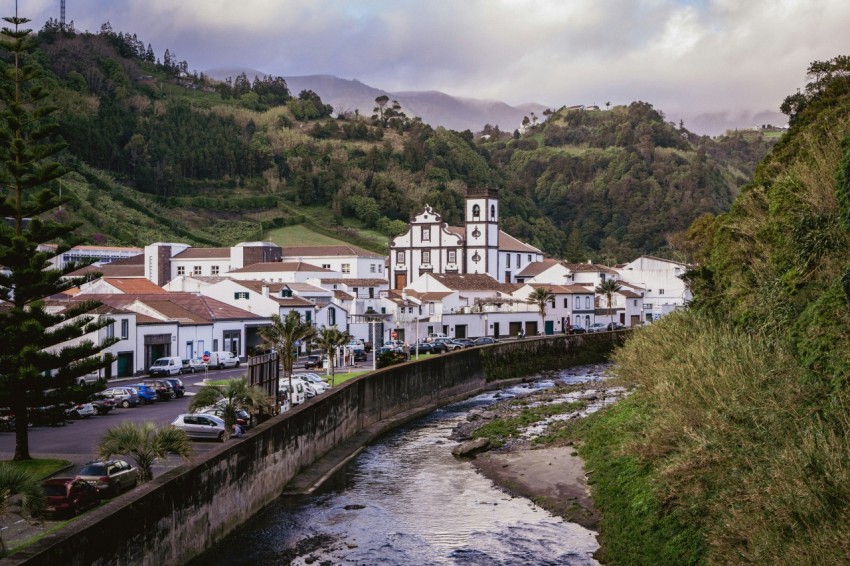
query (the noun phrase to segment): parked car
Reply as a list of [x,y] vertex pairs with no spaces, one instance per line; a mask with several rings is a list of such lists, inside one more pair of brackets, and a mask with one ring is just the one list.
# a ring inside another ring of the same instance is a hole
[[571,333],[574,334],[583,334],[587,332],[587,331],[584,327],[576,325],[575,325],[571,327]]
[[48,514],[56,516],[74,516],[82,511],[96,507],[100,499],[96,489],[84,480],[70,477],[59,477],[45,480],[41,483],[46,497],[46,510]]
[[103,415],[108,414],[111,410],[115,408],[116,404],[112,398],[107,396],[102,393],[96,393],[91,396],[90,402],[94,407],[98,415]]
[[480,337],[473,340],[473,345],[478,346],[492,344],[496,343],[495,339],[491,337]]
[[157,379],[158,380],[147,379],[142,382],[142,384],[147,385],[152,388],[156,395],[158,400],[169,400],[176,397],[173,387],[168,381]]
[[64,411],[67,417],[74,419],[78,419],[87,418],[96,415],[97,411],[92,403],[80,403],[76,404],[73,404]]
[[426,341],[431,342],[433,342],[438,339],[448,339],[448,338],[445,333],[437,332],[432,332],[434,333],[429,333],[427,339],[426,337]]
[[139,470],[124,460],[118,459],[113,459],[105,461],[93,461],[85,464],[76,477],[87,482],[95,488],[101,497],[113,497],[124,491],[131,489],[139,483]]
[[[234,410],[235,422],[244,430],[248,430],[252,425],[252,419],[250,413],[241,407]],[[213,415],[224,421],[225,417],[225,409],[221,406],[205,407],[199,411],[198,414]]]
[[352,351],[365,351],[365,346],[362,341],[358,340],[353,340],[344,346],[348,349]]
[[193,373],[196,372],[204,372],[210,369],[208,363],[203,360],[203,357],[196,357],[189,360],[189,365]]
[[611,331],[617,331],[626,329],[626,326],[625,326],[618,322],[611,322],[606,326],[606,330]]
[[300,404],[306,400],[306,396],[303,382],[297,379],[292,379],[291,387],[288,378],[280,381],[280,391],[282,399],[289,400],[292,406]]
[[239,357],[229,351],[215,351],[210,353],[210,358],[208,364],[210,368],[214,367],[219,369],[239,367],[241,363]]
[[125,408],[134,407],[140,403],[138,392],[135,388],[129,387],[113,387],[102,391],[101,394],[114,400],[117,406]]
[[443,353],[455,349],[449,347],[449,343],[453,341],[447,338],[438,338],[431,341],[432,349],[432,353]]
[[472,340],[468,338],[457,338],[451,341],[454,342],[452,343],[459,345],[460,348],[468,348],[473,346],[474,345]]
[[[170,356],[157,359],[149,368],[148,372],[150,376],[166,376],[182,374],[184,370],[183,361],[180,357],[174,356]],[[187,368],[188,366],[188,359],[187,361]]]
[[304,363],[304,369],[312,369],[321,368],[323,364],[322,356],[316,355],[308,355]]
[[604,323],[594,323],[587,327],[587,332],[590,333],[603,332],[607,331],[606,324]]
[[360,350],[354,350],[353,355],[353,361],[356,362],[363,362],[367,361],[367,354],[364,348]]
[[171,384],[173,390],[176,398],[182,398],[185,393],[185,387],[181,379],[177,378],[167,378],[164,380]]
[[419,342],[418,344],[414,344],[410,346],[409,350],[411,354],[415,354],[418,348],[419,354],[427,354],[433,352],[433,347],[432,343],[428,342]]
[[327,381],[326,381],[316,374],[312,373],[306,373],[302,374],[298,374],[297,377],[302,380],[306,382],[310,385],[315,389],[317,394],[323,393],[330,388]]
[[150,385],[143,383],[138,384],[134,384],[132,387],[136,389],[139,397],[140,401],[145,404],[151,404],[159,399],[155,389]]
[[30,407],[27,412],[29,424],[32,426],[49,426],[56,427],[65,425],[67,417],[66,410],[69,406],[65,404],[58,404],[54,405],[50,405],[34,407]]
[[222,419],[212,414],[181,414],[171,422],[172,426],[184,431],[190,438],[203,439],[214,439],[223,442],[228,438],[229,434]]

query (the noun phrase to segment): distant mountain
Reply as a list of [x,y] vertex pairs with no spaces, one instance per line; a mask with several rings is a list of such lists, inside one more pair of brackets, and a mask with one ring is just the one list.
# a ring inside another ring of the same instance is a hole
[[[371,116],[377,97],[384,95],[399,102],[407,116],[418,117],[432,126],[443,126],[449,129],[460,131],[468,129],[474,132],[481,130],[485,124],[496,125],[503,131],[512,132],[521,126],[523,118],[533,112],[539,116],[548,107],[535,103],[529,103],[518,106],[512,106],[500,101],[456,97],[439,91],[412,91],[390,92],[367,85],[355,79],[349,80],[330,75],[285,76],[290,91],[295,95],[304,90],[311,90],[317,93],[324,102],[333,106],[335,112],[358,110],[361,115]],[[230,77],[234,77],[244,71],[251,80],[255,76],[265,76],[262,72],[250,69],[218,68],[206,71],[207,75],[220,80]]]

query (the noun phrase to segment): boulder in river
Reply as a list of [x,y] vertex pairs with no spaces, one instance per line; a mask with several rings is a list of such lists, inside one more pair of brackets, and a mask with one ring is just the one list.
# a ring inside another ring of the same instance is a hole
[[457,457],[468,457],[487,449],[490,443],[489,439],[485,438],[480,438],[461,444],[452,450],[452,454]]

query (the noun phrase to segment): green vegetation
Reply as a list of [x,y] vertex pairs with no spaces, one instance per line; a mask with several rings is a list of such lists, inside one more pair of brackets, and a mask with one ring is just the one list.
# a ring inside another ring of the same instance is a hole
[[607,561],[613,564],[668,563],[844,564],[850,562],[846,525],[850,515],[850,390],[848,357],[850,313],[850,127],[850,58],[841,57],[811,64],[806,92],[789,97],[782,109],[791,116],[792,127],[760,165],[727,214],[699,219],[688,231],[687,240],[701,264],[686,275],[696,296],[692,308],[635,333],[615,357],[619,378],[635,390],[627,400],[594,416],[578,434],[585,440],[580,452],[593,470],[594,495],[605,515],[602,529]]
[[137,245],[158,241],[183,241],[194,245],[225,246],[242,241],[279,239],[278,230],[305,225],[303,245],[333,238],[385,254],[387,239],[405,230],[407,219],[427,202],[452,225],[461,223],[466,189],[487,186],[500,190],[503,229],[555,256],[575,260],[615,261],[645,254],[688,256],[674,238],[700,215],[722,213],[769,145],[762,136],[712,140],[665,122],[662,114],[643,101],[601,112],[568,110],[548,111],[546,122],[529,121],[527,133],[511,135],[487,125],[487,141],[477,141],[473,133],[434,128],[403,114],[395,101],[379,99],[374,116],[336,112],[312,92],[291,93],[282,77],[250,78],[243,75],[219,82],[189,71],[189,65],[169,52],[159,62],[151,47],[135,36],[104,25],[98,33],[81,33],[49,21],[38,35],[40,52],[37,62],[46,77],[52,100],[61,111],[60,132],[69,145],[61,160],[73,173],[63,188],[72,198],[61,214],[83,223],[79,234],[91,243]]
[[575,412],[586,407],[587,403],[583,401],[560,403],[543,404],[532,407],[525,407],[521,401],[512,403],[516,408],[516,412],[514,416],[501,417],[480,427],[473,432],[473,438],[488,438],[494,448],[504,445],[509,438],[518,438],[524,429],[534,424],[556,415]]
[[39,480],[45,479],[59,471],[71,465],[70,461],[59,459],[33,459],[21,461],[0,461],[0,464],[7,464],[24,471],[29,475]]
[[188,460],[192,453],[191,443],[185,432],[172,426],[158,427],[151,421],[139,422],[126,421],[106,430],[97,447],[98,456],[105,460],[115,455],[127,455],[132,458],[139,470],[139,482],[145,482],[153,479],[153,464],[158,460],[173,454]]

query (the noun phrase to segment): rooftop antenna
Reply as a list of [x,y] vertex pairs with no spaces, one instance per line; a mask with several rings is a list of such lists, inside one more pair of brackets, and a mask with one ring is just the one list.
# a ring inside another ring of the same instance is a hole
[[65,27],[65,18],[66,10],[65,12],[66,4],[65,0],[60,0],[60,29],[64,31]]

